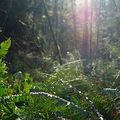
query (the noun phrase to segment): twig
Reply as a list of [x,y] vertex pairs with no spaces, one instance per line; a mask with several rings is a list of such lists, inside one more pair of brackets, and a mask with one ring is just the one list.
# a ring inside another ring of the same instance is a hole
[[76,63],[85,61],[85,59],[80,59],[82,60],[77,60],[70,62],[67,63],[59,67],[64,67],[70,65],[71,64],[75,64]]
[[[80,113],[84,114],[88,115],[87,114],[86,110],[84,110],[77,105],[72,102],[69,101],[62,98],[58,96],[54,95],[44,92],[30,92],[30,95],[36,95],[45,96],[50,98],[54,100],[56,100],[60,102],[64,102],[63,103],[67,105],[65,106],[71,106],[79,111],[80,111]],[[19,97],[23,95],[24,94],[15,94],[17,95],[6,96],[2,98],[4,99],[9,99],[15,97]],[[2,97],[0,97],[1,100]]]

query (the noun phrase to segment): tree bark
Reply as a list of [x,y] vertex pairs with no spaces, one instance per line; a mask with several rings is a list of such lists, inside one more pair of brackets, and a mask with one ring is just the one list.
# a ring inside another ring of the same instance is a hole
[[43,4],[45,11],[45,13],[47,17],[49,26],[51,33],[51,34],[53,38],[54,44],[56,48],[58,55],[58,57],[60,65],[62,65],[62,60],[60,48],[55,37],[55,36],[51,22],[49,17],[47,7],[45,1],[46,0],[43,0]]

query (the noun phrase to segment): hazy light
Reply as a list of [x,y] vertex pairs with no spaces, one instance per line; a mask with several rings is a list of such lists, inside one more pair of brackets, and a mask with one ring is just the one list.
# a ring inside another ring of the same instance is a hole
[[47,17],[44,15],[41,17],[45,19]]

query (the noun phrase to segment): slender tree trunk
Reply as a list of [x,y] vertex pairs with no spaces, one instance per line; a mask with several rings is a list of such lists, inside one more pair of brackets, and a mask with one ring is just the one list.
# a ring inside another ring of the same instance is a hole
[[[59,2],[60,6],[60,9],[59,7],[60,11],[60,17],[58,19],[59,32],[58,33],[58,41],[60,42],[59,46],[60,45],[62,57],[65,58],[66,58],[67,51],[66,40],[64,37],[64,27],[62,23],[63,23],[63,15],[62,17],[63,14],[62,13],[64,9],[64,0],[60,0],[60,4]],[[64,46],[63,44],[64,42]],[[66,6],[65,5],[65,7],[66,7]]]
[[83,40],[83,51],[82,49],[83,56],[82,54],[83,59],[88,59],[89,57],[89,40],[88,27],[88,0],[84,0],[84,10],[85,8],[84,13],[84,27]]
[[89,28],[88,23],[89,19],[88,12],[88,0],[84,0],[84,20],[83,33],[83,37],[82,52],[82,58],[84,59],[83,63],[84,67],[84,72],[85,74],[89,74],[90,73],[90,69],[88,68],[89,62],[89,51],[90,53],[89,48]]
[[55,24],[55,31],[56,41],[58,37],[58,0],[55,0],[54,3],[54,16],[55,20],[54,18]]
[[79,50],[78,49],[78,44],[76,35],[77,33],[76,20],[75,11],[76,13],[76,5],[75,0],[72,0],[72,4],[73,18],[73,23],[74,33],[73,31],[74,37],[74,45],[75,49]]
[[118,11],[118,9],[117,5],[116,0],[112,0],[114,4],[116,11]]
[[90,57],[92,60],[92,54],[93,56],[92,49],[92,41],[93,35],[92,37],[93,31],[92,32],[93,26],[93,4],[94,2],[95,1],[91,0],[91,15],[90,20],[91,18],[90,23]]
[[43,4],[45,11],[45,13],[47,17],[49,26],[51,33],[51,34],[53,38],[54,44],[56,48],[57,54],[58,52],[58,57],[60,65],[62,65],[62,60],[60,48],[55,37],[55,36],[51,22],[49,17],[47,7],[45,1],[46,0],[43,0]]
[[101,1],[96,1],[95,5],[96,3],[96,7],[98,3],[99,3],[98,7],[100,8],[96,8],[96,22],[97,34],[96,32],[97,36],[96,45],[96,50],[95,57],[97,58],[98,57],[99,47],[100,33],[100,15],[101,11],[102,1],[100,0]]

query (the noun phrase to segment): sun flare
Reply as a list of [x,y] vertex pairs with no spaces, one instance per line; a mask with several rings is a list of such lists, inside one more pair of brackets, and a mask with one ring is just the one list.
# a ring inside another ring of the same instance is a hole
[[[76,4],[83,4],[85,1],[86,0],[76,0]],[[91,3],[91,0],[87,0],[88,3]]]

